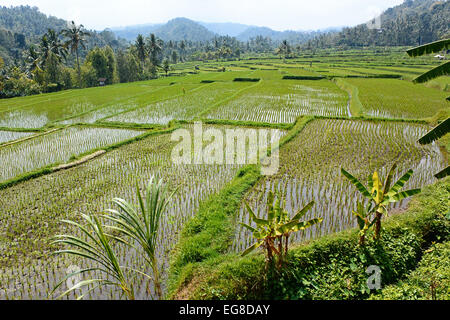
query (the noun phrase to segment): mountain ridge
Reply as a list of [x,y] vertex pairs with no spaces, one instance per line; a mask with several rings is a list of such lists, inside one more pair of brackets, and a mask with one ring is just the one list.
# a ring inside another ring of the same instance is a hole
[[[148,35],[149,33],[153,33],[158,37],[165,41],[173,40],[180,40],[203,41],[210,40],[216,36],[226,36],[235,37],[241,41],[247,41],[258,36],[269,37],[274,41],[279,41],[286,40],[294,42],[303,42],[314,37],[317,34],[328,31],[317,30],[299,31],[292,30],[278,31],[272,29],[268,27],[248,25],[239,23],[229,22],[216,22],[218,23],[196,21],[183,17],[180,17],[169,20],[166,24],[153,24],[151,23],[132,26],[108,28],[118,36],[126,39],[131,42],[136,38],[138,34]],[[182,26],[188,27],[192,28],[190,32],[183,31],[184,36],[174,34],[177,30],[181,32]],[[200,31],[204,38],[198,35],[192,36],[192,31]],[[339,27],[331,27],[326,30],[335,30],[340,29]],[[171,32],[166,31],[170,28]],[[179,23],[181,26],[175,26]]]

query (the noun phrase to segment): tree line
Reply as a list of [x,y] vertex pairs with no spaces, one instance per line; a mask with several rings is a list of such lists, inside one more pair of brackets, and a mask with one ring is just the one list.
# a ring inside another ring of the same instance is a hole
[[[153,79],[162,74],[168,75],[172,65],[181,62],[232,59],[240,59],[242,53],[256,54],[266,52],[272,52],[276,45],[270,38],[259,36],[245,43],[228,36],[219,36],[209,41],[164,41],[152,34],[146,36],[139,34],[134,42],[125,47],[113,47],[109,45],[88,47],[93,33],[84,29],[83,25],[77,25],[73,21],[59,32],[49,28],[46,33],[41,36],[38,43],[27,46],[24,40],[20,57],[8,65],[0,58],[0,97],[4,98],[28,95],[46,92],[53,92],[65,89],[90,87],[99,85],[99,79],[105,79],[105,84],[111,84]],[[286,41],[281,45],[286,48]],[[281,51],[286,54],[286,50]]]

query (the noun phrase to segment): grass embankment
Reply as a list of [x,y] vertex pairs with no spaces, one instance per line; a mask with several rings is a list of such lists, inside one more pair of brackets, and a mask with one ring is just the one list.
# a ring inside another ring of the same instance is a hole
[[341,78],[336,78],[334,81],[338,87],[345,91],[349,94],[349,106],[350,112],[352,116],[357,117],[361,116],[363,111],[363,107],[359,99],[358,94],[359,94],[358,89],[356,86],[352,85],[345,81]]
[[[257,165],[248,165],[239,170],[236,176],[227,186],[204,202],[200,206],[197,213],[191,220],[187,222],[183,229],[172,259],[169,280],[169,289],[172,293],[170,295],[176,294],[179,288],[184,287],[192,277],[195,269],[195,274],[206,265],[212,266],[218,263],[226,260],[228,256],[227,252],[232,241],[235,228],[234,220],[234,216],[241,204],[242,197],[258,180],[261,176],[260,169]],[[298,134],[314,117],[300,117],[296,122],[288,133],[280,141],[280,147],[288,142]]]
[[[382,237],[379,243],[369,240],[365,247],[358,247],[358,230],[353,229],[322,237],[313,241],[297,245],[290,250],[285,267],[281,272],[270,273],[265,270],[264,256],[259,252],[243,258],[236,254],[226,253],[233,227],[230,218],[238,208],[241,200],[239,196],[248,184],[256,178],[256,171],[241,171],[241,177],[235,179],[229,187],[201,207],[198,218],[194,218],[184,230],[181,243],[173,264],[170,275],[169,298],[176,299],[362,299],[369,298],[371,293],[366,286],[367,277],[366,270],[369,265],[378,265],[382,272],[382,287],[396,283],[405,277],[420,264],[416,271],[419,275],[425,262],[418,264],[425,252],[435,242],[445,242],[450,240],[450,220],[448,214],[448,202],[450,191],[450,177],[433,185],[426,187],[421,194],[413,198],[406,212],[390,217],[384,221]],[[216,219],[204,219],[209,216],[226,218],[221,221]],[[231,189],[233,197],[228,200],[227,195]]]

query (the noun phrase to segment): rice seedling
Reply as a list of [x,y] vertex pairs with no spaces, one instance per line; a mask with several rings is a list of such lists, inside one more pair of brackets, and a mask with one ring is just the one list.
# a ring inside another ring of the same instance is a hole
[[302,81],[280,80],[278,81],[262,81],[260,85],[254,87],[244,92],[234,99],[224,104],[219,106],[206,115],[207,118],[276,123],[293,123],[298,116],[305,115],[336,116],[343,116],[347,115],[346,105],[348,98],[344,91],[340,90],[335,84],[327,80],[315,81]]
[[123,140],[134,137],[142,133],[142,131],[98,128],[76,127],[71,127],[57,131],[28,140],[0,148],[0,163],[5,164],[0,167],[0,182],[9,179],[21,174],[41,168],[51,164],[68,161],[72,157],[100,147],[105,147]]
[[[175,143],[170,141],[170,135],[149,136],[151,137],[122,147],[77,167],[43,176],[0,191],[0,218],[2,222],[0,226],[0,274],[11,275],[0,286],[0,299],[5,298],[7,293],[10,298],[40,299],[47,298],[46,294],[50,293],[55,285],[67,276],[66,269],[73,264],[82,270],[92,268],[92,264],[67,257],[48,257],[56,247],[49,245],[49,239],[56,234],[61,233],[82,236],[77,230],[60,224],[61,219],[79,221],[81,213],[88,215],[104,212],[111,207],[111,199],[115,197],[125,199],[131,203],[140,203],[134,191],[136,179],[142,187],[142,182],[153,176],[157,179],[164,178],[170,191],[179,186],[179,190],[173,197],[167,207],[166,213],[161,219],[160,230],[163,235],[156,240],[157,256],[161,270],[167,270],[170,252],[177,240],[180,228],[196,211],[200,202],[219,190],[235,175],[240,165],[174,165],[171,161],[171,152]],[[144,267],[143,272],[153,278],[153,272],[142,253],[123,244],[115,243],[113,247],[120,261],[120,265],[126,267]],[[135,290],[135,299],[147,299],[149,290],[155,289],[147,277],[141,275],[137,275],[130,280],[130,284]],[[103,288],[99,287],[89,292],[85,297],[91,299],[120,299],[120,290],[112,287]],[[86,277],[97,278],[102,276],[95,269],[86,273]],[[69,294],[68,298],[72,299],[83,294],[77,289]],[[162,272],[161,277],[163,293],[165,289],[164,283],[166,274]],[[61,289],[68,290],[63,282]],[[93,289],[93,284],[85,289]],[[41,277],[45,280],[44,286]]]
[[[314,211],[319,213],[324,220],[321,224],[301,232],[290,238],[291,242],[311,239],[358,225],[352,212],[355,202],[364,200],[351,185],[345,183],[344,177],[340,172],[341,165],[354,174],[357,179],[365,178],[366,173],[379,169],[379,175],[386,175],[391,165],[396,161],[400,172],[413,167],[415,173],[404,187],[419,188],[434,181],[433,172],[445,165],[445,160],[436,144],[421,146],[417,141],[427,130],[426,126],[416,124],[341,120],[314,120],[300,134],[280,149],[280,169],[276,175],[262,178],[244,197],[257,216],[265,218],[267,209],[267,200],[269,192],[279,192],[286,196],[286,211],[297,212],[302,204],[312,201],[316,203]],[[238,226],[233,244],[229,250],[239,252],[254,244],[251,234],[244,228]],[[250,223],[243,203],[236,217],[236,223]],[[388,206],[389,211],[397,212],[406,206],[408,200],[404,199]],[[308,214],[303,218],[308,219],[314,218]],[[394,173],[393,179],[401,178]]]
[[35,133],[30,132],[26,132],[6,131],[1,131],[0,129],[0,145],[4,143],[12,141],[29,136],[34,134]]
[[119,122],[123,122],[155,124],[166,124],[173,119],[190,120],[200,113],[211,107],[216,103],[232,95],[236,92],[249,86],[247,83],[242,84],[217,82],[205,85],[197,90],[189,92],[175,98],[153,103],[137,109],[107,119],[107,121]]
[[447,94],[443,92],[426,87],[422,85],[415,85],[410,82],[392,79],[347,79],[348,82],[358,87],[359,91],[359,98],[364,108],[364,114],[375,117],[421,119],[432,116],[442,109],[449,109],[448,104],[445,100]]

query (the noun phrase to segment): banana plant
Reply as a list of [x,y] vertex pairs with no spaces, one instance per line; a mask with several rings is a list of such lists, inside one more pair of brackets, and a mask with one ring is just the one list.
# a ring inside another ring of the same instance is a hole
[[397,202],[416,194],[420,193],[421,189],[413,189],[400,192],[400,191],[413,174],[413,170],[409,170],[396,182],[391,186],[392,181],[395,169],[396,169],[398,164],[394,163],[389,172],[384,182],[382,182],[376,170],[373,175],[369,176],[367,189],[359,180],[342,168],[341,169],[342,174],[355,186],[362,195],[369,199],[372,204],[372,206],[367,214],[375,213],[375,217],[373,222],[375,225],[375,239],[379,239],[381,231],[381,221],[383,214],[387,214],[387,204]]
[[279,194],[276,200],[273,192],[269,191],[267,202],[267,219],[259,218],[250,207],[246,201],[245,204],[246,208],[249,213],[251,219],[256,225],[256,227],[243,223],[240,224],[251,231],[257,242],[245,250],[241,255],[244,256],[261,246],[265,249],[267,257],[267,263],[272,264],[275,254],[278,256],[279,266],[288,252],[288,245],[289,237],[291,233],[306,229],[322,221],[322,218],[317,218],[306,221],[300,221],[303,217],[311,208],[314,204],[313,200],[291,217],[288,212],[281,206],[281,202],[285,207],[285,202]]
[[375,219],[370,220],[372,213],[371,214],[372,203],[369,202],[368,206],[366,207],[365,207],[363,202],[358,201],[356,211],[352,211],[352,212],[356,217],[358,226],[360,231],[359,232],[359,243],[360,245],[364,245],[365,241],[365,237],[367,232],[373,225],[375,221]]

